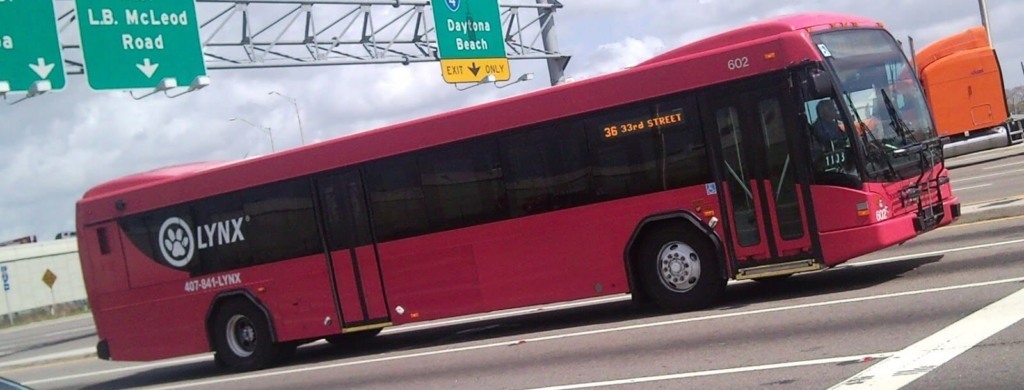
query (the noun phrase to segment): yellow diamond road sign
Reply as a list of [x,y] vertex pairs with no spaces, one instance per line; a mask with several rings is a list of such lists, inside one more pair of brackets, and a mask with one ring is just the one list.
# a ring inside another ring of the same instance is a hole
[[442,74],[445,82],[450,83],[475,83],[481,81],[488,75],[492,75],[495,77],[494,81],[508,81],[511,77],[511,73],[509,65],[509,60],[506,58],[487,58],[483,59],[441,59]]
[[57,278],[57,277],[51,270],[47,269],[44,274],[42,278],[42,281],[50,288],[52,288]]

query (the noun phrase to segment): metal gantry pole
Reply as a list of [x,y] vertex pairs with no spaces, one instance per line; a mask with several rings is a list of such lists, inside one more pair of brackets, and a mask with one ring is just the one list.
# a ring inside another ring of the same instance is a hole
[[[913,37],[908,35],[908,41],[910,53],[909,58],[912,68],[916,74],[917,71],[916,58],[916,50]],[[917,75],[920,77],[920,74]]]
[[[196,0],[198,22],[207,70],[246,69],[347,65],[404,64],[439,62],[435,28],[428,22],[431,0]],[[486,0],[498,2],[499,9],[516,16],[516,23],[505,26],[507,58],[511,60],[547,60],[553,84],[561,78],[570,57],[559,52],[555,28],[554,13],[564,6],[557,0]],[[74,3],[61,1],[58,12],[65,66],[68,74],[84,74],[84,57],[77,29],[67,28],[77,23]],[[534,10],[538,12],[520,20],[519,10]]]
[[[555,26],[554,12],[560,4],[555,0],[536,0],[537,4],[549,5],[556,5],[549,9],[538,9],[544,51],[548,53],[559,53],[559,48]],[[548,58],[547,63],[551,85],[554,86],[564,79],[564,70],[569,60],[568,55],[555,58]]]
[[988,13],[987,9],[986,0],[979,0],[979,8],[981,15],[982,24],[985,29],[987,36],[988,41],[991,46],[992,43],[991,33],[990,29]]

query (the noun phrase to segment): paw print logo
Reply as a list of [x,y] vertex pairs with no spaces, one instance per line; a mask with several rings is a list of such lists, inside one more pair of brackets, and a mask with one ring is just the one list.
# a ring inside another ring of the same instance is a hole
[[161,253],[164,259],[171,265],[178,268],[182,268],[188,265],[192,258],[195,250],[194,243],[194,238],[190,226],[183,220],[176,217],[172,217],[167,219],[162,225],[159,231],[158,240]]
[[170,250],[172,258],[182,258],[186,253],[185,247],[190,245],[190,241],[189,237],[184,235],[184,229],[178,228],[168,229],[163,244],[166,250]]

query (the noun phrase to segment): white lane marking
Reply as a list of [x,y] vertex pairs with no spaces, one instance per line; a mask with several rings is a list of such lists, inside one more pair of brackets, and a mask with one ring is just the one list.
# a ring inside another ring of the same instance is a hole
[[1011,173],[1015,173],[1024,172],[1024,169],[1016,169],[1018,170],[1013,170],[997,173],[976,176],[968,177],[969,178],[956,179],[952,180],[953,184],[958,183],[977,180],[990,177],[1001,176],[1006,175]]
[[1024,318],[1024,288],[960,320],[932,335],[900,351],[884,361],[872,366],[830,389],[899,389],[920,378],[995,334],[1016,323]]
[[867,355],[850,356],[782,363],[714,370],[654,376],[630,378],[626,379],[564,385],[535,388],[529,390],[565,390],[623,385],[659,381],[685,379],[689,378],[760,371],[817,365],[845,363],[865,362],[890,357],[893,353],[879,353]]
[[1024,239],[1013,240],[994,243],[976,245],[972,246],[919,253],[891,257],[873,260],[841,264],[833,269],[840,269],[844,268],[865,266],[870,265],[904,260],[929,256],[941,255],[958,252],[989,248],[993,247],[1024,243]]
[[17,367],[40,364],[50,361],[71,358],[84,358],[96,355],[95,354],[95,348],[91,347],[83,348],[56,353],[15,360],[7,361],[0,363],[0,369],[3,369],[11,367]]
[[[969,155],[951,158],[947,160],[947,165],[954,164],[971,164],[980,162],[991,161],[990,155],[1006,153],[1008,150],[1011,153],[1018,152],[1015,150],[1011,150],[1009,146],[1005,148],[998,148],[969,154]],[[1002,157],[1013,157],[1015,154],[1008,154]]]
[[1016,163],[1011,163],[992,166],[982,168],[982,170],[991,170],[1006,167],[1019,165],[1024,164],[1024,162],[1014,162]]
[[[82,336],[88,336],[95,331],[95,326],[89,326],[87,327],[82,327],[47,333],[46,334],[30,335],[16,338],[15,343],[5,343],[4,347],[15,347],[20,348],[29,347],[40,342],[40,340],[46,340],[54,336],[71,333],[82,333]],[[4,364],[0,362],[0,367],[4,366]]]
[[197,362],[212,359],[212,354],[203,354],[205,355],[181,358],[153,363],[130,366],[100,371],[94,371],[86,373],[70,375],[61,377],[44,379],[40,380],[22,382],[22,384],[29,386],[58,381],[63,381],[95,376],[99,376],[124,372],[149,370],[149,369]]
[[626,294],[603,298],[593,299],[582,301],[536,307],[526,309],[509,311],[470,317],[408,325],[401,325],[396,327],[386,328],[381,332],[383,334],[396,333],[418,329],[440,327],[449,325],[481,321],[491,319],[508,317],[540,312],[551,311],[583,306],[620,301],[629,299],[630,295]]
[[[816,308],[851,303],[863,302],[934,293],[1022,282],[1024,277],[918,290],[878,295],[763,309],[665,321],[570,333],[525,339],[499,342],[463,347],[360,360],[342,362],[306,367],[276,370],[194,382],[175,383],[155,389],[174,389],[213,385],[270,377],[295,374],[375,363],[404,360],[453,353],[513,346],[517,345],[603,334],[696,322],[761,314],[791,311],[801,309]],[[67,380],[67,377],[56,377],[26,383],[30,385]],[[78,374],[75,378],[85,376],[88,374]]]
[[954,191],[957,192],[963,191],[980,188],[988,187],[992,185],[992,183],[987,183],[989,184],[984,184],[972,186],[964,187],[954,187]]
[[87,331],[95,331],[95,326],[89,326],[87,327],[82,327],[78,328],[59,331],[47,333],[41,337],[43,338],[57,335]]

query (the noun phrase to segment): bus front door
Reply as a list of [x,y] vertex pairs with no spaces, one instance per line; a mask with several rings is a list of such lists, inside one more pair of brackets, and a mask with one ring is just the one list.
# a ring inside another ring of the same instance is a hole
[[807,175],[800,171],[802,153],[794,153],[797,149],[792,130],[801,124],[795,115],[796,109],[781,91],[787,91],[783,80],[777,80],[766,89],[765,80],[758,80],[757,84],[750,82],[709,91],[703,100],[706,106],[702,113],[712,145],[716,145],[716,181],[724,189],[718,193],[726,209],[726,229],[731,272],[736,279],[752,279],[785,275],[822,268],[815,256],[813,229],[809,228],[808,209],[810,196]]
[[328,248],[328,262],[335,291],[336,306],[339,312],[340,324],[343,331],[377,328],[390,324],[381,269],[371,230],[368,211],[359,172],[355,169],[346,172],[329,174],[319,177],[316,181],[320,212],[325,241]]

